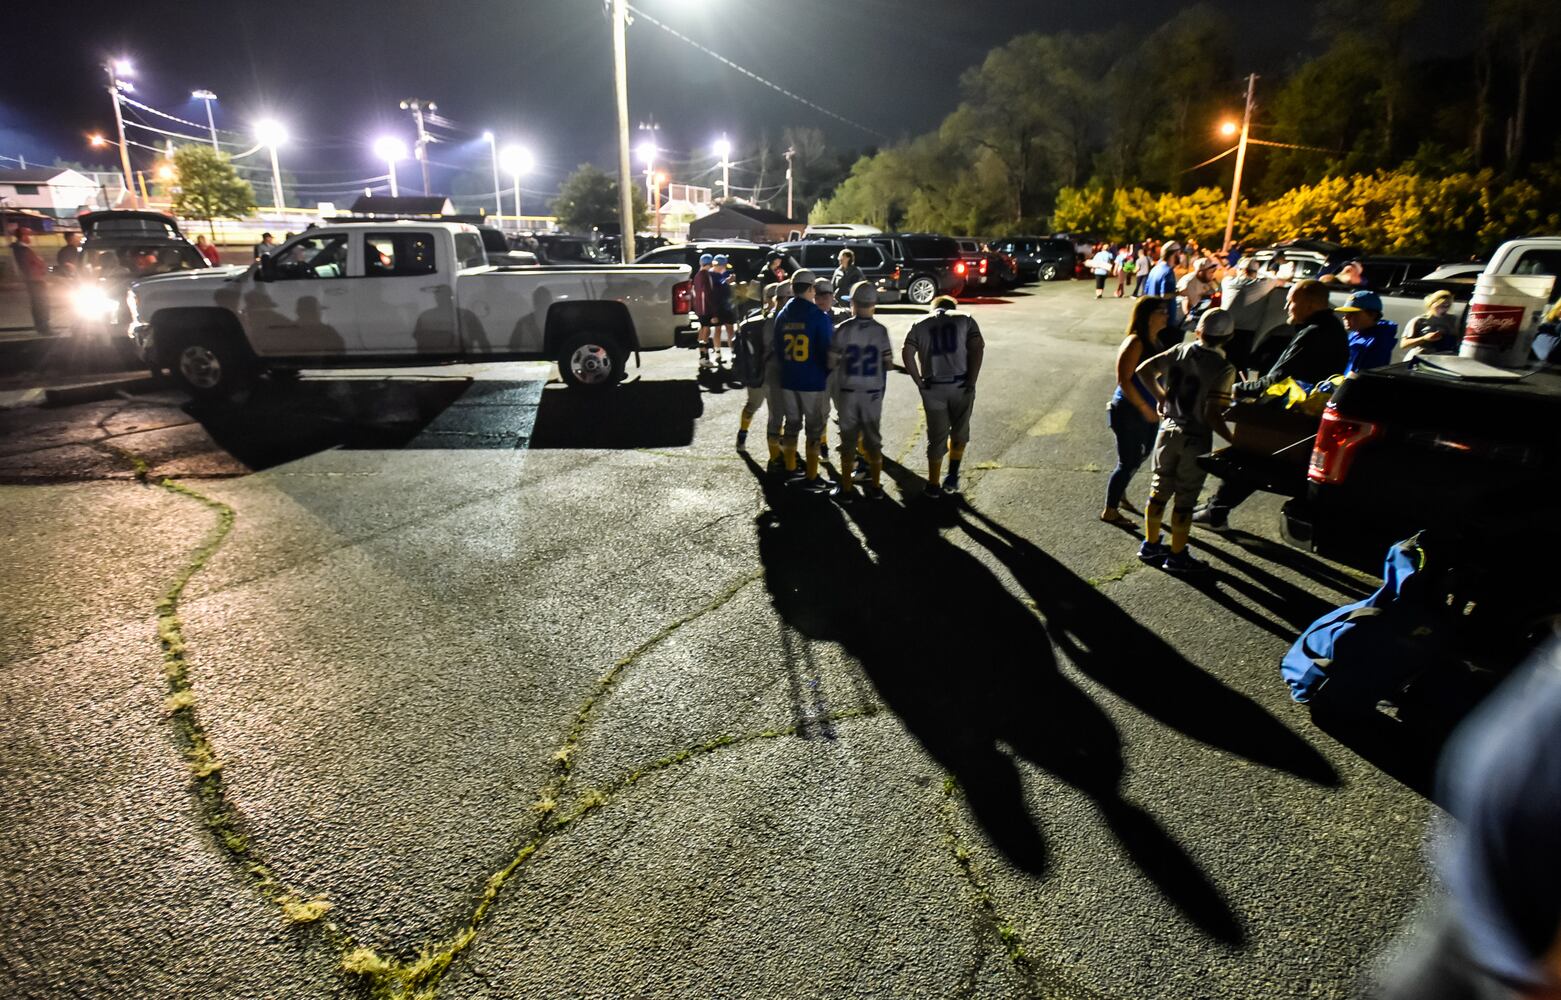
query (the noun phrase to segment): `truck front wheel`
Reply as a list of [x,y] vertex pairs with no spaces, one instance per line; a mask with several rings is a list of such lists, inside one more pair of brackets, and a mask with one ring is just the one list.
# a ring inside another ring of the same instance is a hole
[[587,330],[572,334],[561,341],[556,358],[561,378],[568,387],[580,389],[602,389],[614,384],[622,379],[627,361],[627,352],[617,338]]
[[194,397],[207,400],[227,397],[243,385],[253,372],[249,360],[233,338],[197,330],[177,333],[164,356],[177,382]]

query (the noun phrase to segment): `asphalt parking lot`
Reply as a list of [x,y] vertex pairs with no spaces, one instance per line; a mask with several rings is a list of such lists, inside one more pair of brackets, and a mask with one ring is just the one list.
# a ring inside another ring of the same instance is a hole
[[[892,499],[848,510],[774,486],[733,444],[744,393],[694,378],[693,351],[657,353],[603,399],[570,395],[538,363],[335,374],[262,386],[240,407],[193,408],[171,392],[0,414],[0,489],[8,571],[0,654],[3,937],[0,979],[9,995],[247,997],[442,996],[1260,998],[1350,996],[1428,892],[1423,849],[1434,812],[1418,776],[1383,766],[1379,750],[1328,734],[1287,697],[1276,663],[1299,627],[1374,586],[1369,577],[1280,544],[1272,496],[1242,506],[1229,536],[1193,536],[1215,573],[1197,585],[1140,566],[1131,534],[1095,520],[1114,452],[1103,414],[1128,305],[1067,281],[969,305],[988,339],[962,503],[918,502],[924,431],[914,388],[892,375],[883,420]],[[896,344],[919,310],[883,311]]]

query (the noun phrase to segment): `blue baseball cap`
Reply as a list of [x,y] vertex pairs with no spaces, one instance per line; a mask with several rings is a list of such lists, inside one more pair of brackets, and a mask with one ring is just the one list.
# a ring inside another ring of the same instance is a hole
[[729,259],[727,255],[723,254],[719,254],[714,257],[714,264],[724,266],[729,263]]
[[715,258],[710,254],[706,253],[699,256],[699,264],[702,266],[712,264]]
[[1352,293],[1346,305],[1336,308],[1336,313],[1372,312],[1380,316],[1383,311],[1382,301],[1376,292],[1365,290],[1360,290]]

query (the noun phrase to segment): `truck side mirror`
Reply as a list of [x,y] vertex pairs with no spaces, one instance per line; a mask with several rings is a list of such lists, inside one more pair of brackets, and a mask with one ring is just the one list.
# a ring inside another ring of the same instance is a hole
[[268,282],[276,280],[276,266],[274,256],[270,253],[264,253],[258,259],[257,280]]

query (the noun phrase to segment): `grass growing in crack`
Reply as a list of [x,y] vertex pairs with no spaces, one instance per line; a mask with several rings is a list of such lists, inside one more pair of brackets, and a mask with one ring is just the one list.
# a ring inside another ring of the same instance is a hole
[[939,814],[944,826],[944,841],[976,899],[976,905],[984,921],[996,934],[1011,964],[1024,983],[1029,996],[1049,1000],[1104,1000],[1100,995],[1069,980],[1062,971],[1043,962],[1027,952],[1021,935],[1012,920],[1000,910],[989,885],[977,866],[971,850],[961,837],[955,814],[963,793],[953,775],[946,775],[943,784],[943,797],[939,805]]
[[[240,819],[228,801],[223,775],[223,763],[198,717],[199,700],[192,681],[179,604],[189,583],[206,565],[230,535],[237,516],[233,508],[174,481],[163,478],[155,485],[198,503],[216,515],[216,523],[155,605],[163,671],[168,693],[164,703],[176,741],[190,773],[200,818],[220,847],[266,899],[278,905],[286,921],[297,924],[317,924],[331,906],[321,898],[305,900],[282,884],[254,849]],[[108,446],[132,465],[137,479],[148,484],[148,464],[138,456],[114,446]],[[347,939],[333,924],[325,924],[326,932],[337,947],[345,946]]]
[[1087,578],[1086,583],[1097,588],[1107,583],[1118,582],[1124,579],[1130,574],[1143,568],[1144,564],[1135,560],[1126,562],[1098,577]]
[[[721,750],[757,741],[799,735],[797,726],[740,734],[724,734],[698,745],[685,748],[625,773],[610,783],[583,791],[566,814],[552,810],[540,820],[535,833],[505,866],[490,876],[467,924],[446,941],[425,947],[414,961],[403,964],[388,960],[367,948],[357,948],[342,959],[343,970],[363,978],[373,994],[385,1000],[430,1000],[436,996],[440,980],[457,958],[471,945],[508,880],[538,853],[548,842],[571,828],[583,818],[609,804],[621,792],[652,775]],[[826,719],[831,722],[871,716],[880,711],[875,705],[836,713]]]

